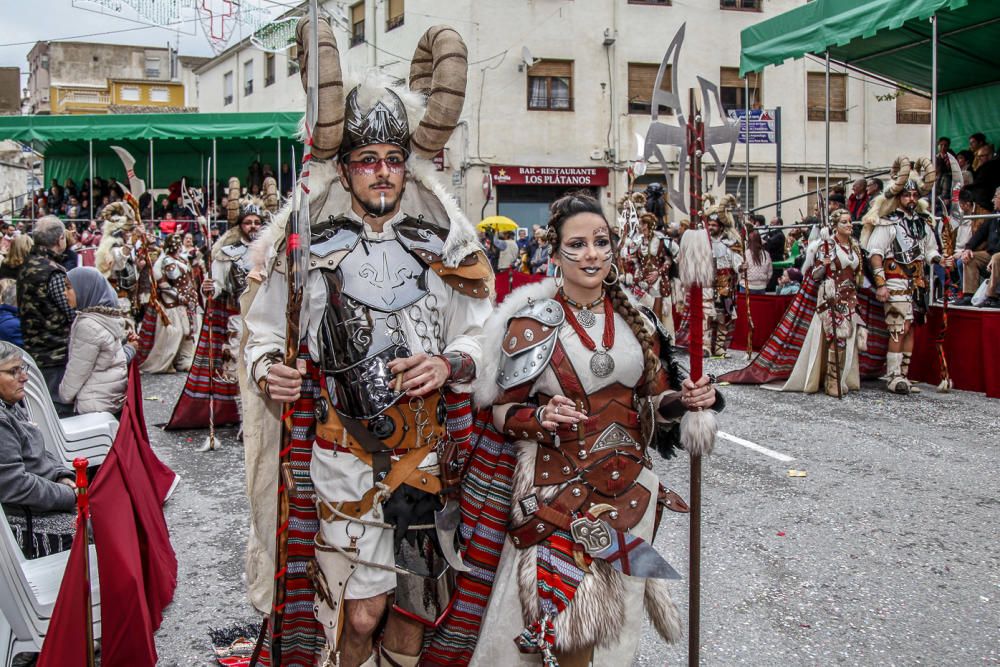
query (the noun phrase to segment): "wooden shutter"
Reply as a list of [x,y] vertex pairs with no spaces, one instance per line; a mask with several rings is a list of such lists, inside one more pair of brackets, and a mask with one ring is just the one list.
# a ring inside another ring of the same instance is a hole
[[531,67],[527,74],[532,77],[571,77],[573,61],[557,60],[541,60]]
[[900,90],[896,98],[896,122],[900,124],[929,124],[931,113],[931,100],[922,96]]
[[744,86],[744,81],[739,75],[739,68],[721,67],[720,70],[720,87],[737,87],[742,89]]
[[[825,121],[825,108],[826,104],[825,85],[825,72],[807,72],[807,119],[813,121]],[[847,75],[838,73],[830,73],[830,90],[831,94],[830,117],[831,122],[845,122],[847,113],[847,102],[846,97]]]
[[365,3],[361,2],[351,7],[351,19],[352,25],[360,23],[364,21],[365,17]]
[[404,0],[389,0],[388,5],[388,10],[387,19],[391,21],[404,15]]
[[[650,64],[628,63],[628,102],[650,104],[659,66]],[[665,89],[669,90],[669,74],[664,78]]]
[[[745,91],[745,83],[744,79],[740,77],[738,68],[724,67],[720,67],[720,88],[737,88],[742,91]],[[761,75],[759,72],[753,72],[748,74],[750,89],[750,97],[751,107],[756,107],[762,104],[762,90],[760,89]],[[742,100],[742,92],[738,97]]]

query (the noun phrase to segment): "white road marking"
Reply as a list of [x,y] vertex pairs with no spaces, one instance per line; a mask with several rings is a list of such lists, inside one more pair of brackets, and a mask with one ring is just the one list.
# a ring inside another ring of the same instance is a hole
[[717,434],[719,438],[724,439],[731,442],[786,463],[796,460],[794,458],[750,441],[738,437],[725,432],[719,431]]

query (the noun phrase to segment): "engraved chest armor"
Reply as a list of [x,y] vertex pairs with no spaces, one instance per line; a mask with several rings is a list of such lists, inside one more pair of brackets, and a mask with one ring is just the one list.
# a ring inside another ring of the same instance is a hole
[[112,282],[118,290],[130,292],[137,287],[139,277],[134,258],[128,258],[123,269],[112,272]]
[[251,268],[248,251],[249,246],[241,241],[233,244],[222,247],[220,251],[229,261],[229,269],[227,277],[227,283],[224,290],[237,297],[245,291],[247,284],[247,277]]
[[427,267],[417,258],[422,246],[429,244],[432,250],[440,250],[444,243],[437,233],[411,235],[402,233],[400,228],[408,219],[396,224],[396,238],[376,241],[364,238],[361,224],[342,218],[333,221],[313,234],[311,253],[320,260],[336,252],[348,251],[333,269],[320,269],[327,288],[327,303],[319,328],[319,362],[338,411],[347,416],[359,419],[371,419],[397,403],[404,395],[395,391],[395,377],[387,370],[391,359],[410,356],[417,351],[409,349],[405,326],[409,309],[427,296]]
[[893,258],[901,264],[910,264],[923,258],[923,250],[922,243],[928,232],[928,226],[924,218],[919,215],[907,216],[898,211],[894,216],[895,234],[892,246]]

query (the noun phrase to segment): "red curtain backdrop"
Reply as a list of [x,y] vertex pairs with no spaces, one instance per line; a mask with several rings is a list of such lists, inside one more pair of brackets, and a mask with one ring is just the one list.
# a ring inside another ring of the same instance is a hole
[[546,276],[539,274],[528,274],[518,271],[513,271],[509,269],[496,273],[495,278],[495,286],[497,303],[502,302],[505,297],[512,291],[523,285],[537,282],[543,280]]
[[[750,295],[750,306],[754,326],[753,330],[752,343],[754,350],[758,350],[762,348],[779,322],[794,298],[794,295]],[[748,322],[746,307],[747,303],[746,295],[741,293],[738,297],[738,314],[730,348],[745,351],[746,347]]]
[[[992,398],[1000,398],[1000,311],[987,309],[950,309],[948,311],[948,329],[944,346],[950,374],[956,389],[981,392]],[[935,342],[942,323],[942,308],[934,307],[930,309],[927,326],[916,328],[916,339],[910,374],[913,379],[937,385],[940,381],[940,366]]]

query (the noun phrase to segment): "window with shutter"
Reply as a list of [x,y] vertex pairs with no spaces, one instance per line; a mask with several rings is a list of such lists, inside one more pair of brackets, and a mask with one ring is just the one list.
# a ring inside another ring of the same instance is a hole
[[299,72],[298,59],[298,49],[297,45],[293,45],[286,51],[287,63],[287,75],[291,76]]
[[555,60],[540,60],[528,70],[527,85],[528,110],[550,110],[573,111],[573,94],[572,77],[573,61]]
[[668,6],[672,4],[672,0],[628,0],[628,4],[647,5],[653,5]]
[[386,24],[386,30],[387,32],[404,24],[404,0],[389,0],[387,5]]
[[909,92],[900,90],[895,100],[896,106],[896,120],[897,124],[929,124],[931,120],[931,99]]
[[350,8],[351,22],[351,31],[350,46],[352,47],[364,43],[365,39],[365,2],[354,5]]
[[[659,64],[628,63],[628,114],[646,114],[651,113],[652,96],[659,68]],[[667,65],[660,87],[662,90],[670,92],[672,81],[671,66]],[[674,112],[668,107],[660,105],[659,114],[670,114]]]
[[[745,80],[740,77],[738,68],[722,67],[720,71],[720,96],[724,111],[728,112],[732,110],[745,108]],[[748,74],[750,86],[750,105],[752,109],[762,108],[762,82],[760,72]]]
[[[825,121],[826,98],[825,89],[825,72],[807,72],[807,119],[811,121]],[[847,78],[846,74],[836,73],[830,73],[830,90],[831,94],[830,115],[831,122],[847,122],[847,102],[846,98]]]
[[761,11],[761,0],[720,0],[720,9],[752,11]]

